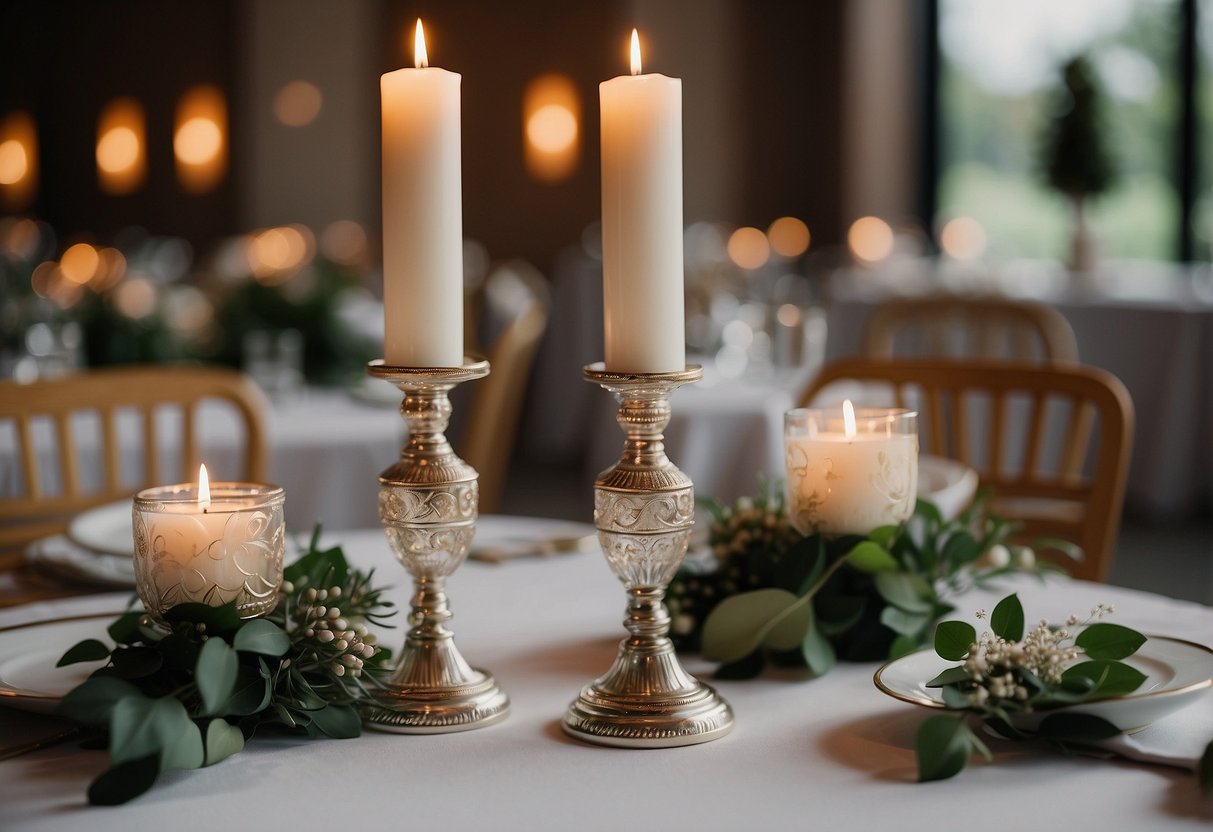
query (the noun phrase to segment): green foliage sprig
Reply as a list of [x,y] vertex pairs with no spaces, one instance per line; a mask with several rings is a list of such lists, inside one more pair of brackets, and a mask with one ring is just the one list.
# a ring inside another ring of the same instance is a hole
[[[1037,561],[1031,548],[1008,543],[1017,526],[987,513],[984,495],[953,520],[945,520],[933,504],[919,500],[909,523],[877,528],[868,536],[803,536],[790,526],[779,491],[770,487],[754,499],[727,506],[710,501],[704,504],[713,518],[709,542],[712,547],[710,568],[687,566],[674,577],[668,592],[673,637],[680,650],[701,650],[707,659],[723,663],[716,674],[723,678],[753,678],[771,661],[783,666],[806,667],[817,676],[826,673],[837,660],[872,661],[903,655],[927,643],[935,621],[953,609],[945,597],[1012,571],[1041,572],[1057,568]],[[1055,541],[1049,544],[1074,555],[1074,546]]]
[[[941,672],[926,685],[940,690],[944,706],[961,716],[936,715],[926,719],[919,729],[915,743],[920,781],[947,779],[961,772],[974,752],[991,759],[989,750],[969,725],[966,716],[975,715],[996,734],[1012,740],[1043,740],[1062,747],[1083,746],[1121,734],[1118,726],[1098,716],[1060,709],[1133,692],[1148,678],[1142,672],[1120,660],[1135,654],[1147,637],[1126,627],[1097,620],[1113,610],[1100,604],[1084,622],[1071,615],[1064,627],[1053,627],[1043,620],[1025,635],[1024,611],[1016,594],[1002,598],[989,617],[990,630],[978,637],[975,627],[966,621],[949,621],[939,624],[934,637],[936,653],[945,660],[962,662]],[[1016,725],[1017,716],[1050,710],[1033,732]]]
[[111,767],[91,784],[87,795],[92,804],[121,804],[149,790],[163,771],[203,767],[240,751],[261,726],[273,725],[310,737],[352,738],[360,735],[359,703],[371,695],[385,669],[388,651],[378,646],[366,624],[384,625],[394,606],[372,582],[373,575],[350,567],[340,547],[320,549],[318,526],[305,553],[286,570],[279,605],[265,618],[241,620],[233,602],[217,608],[195,603],[176,605],[166,612],[167,630],[153,623],[145,613],[134,611],[122,615],[107,628],[115,647],[93,638],[77,644],[62,657],[59,666],[86,661],[107,660],[106,664],[64,697],[58,712],[83,726],[88,746],[108,748]]

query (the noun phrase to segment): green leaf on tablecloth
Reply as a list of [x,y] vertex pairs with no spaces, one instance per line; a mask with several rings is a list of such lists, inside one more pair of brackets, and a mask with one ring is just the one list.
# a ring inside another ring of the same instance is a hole
[[110,655],[110,647],[101,641],[94,639],[86,639],[73,646],[57,662],[56,667],[62,667],[77,663],[97,661],[105,659]]
[[756,650],[745,657],[736,661],[722,664],[715,671],[715,678],[725,680],[741,680],[754,678],[760,674],[766,663],[765,659],[761,650]]
[[1144,635],[1127,627],[1105,622],[1097,622],[1086,627],[1075,639],[1075,646],[1082,650],[1092,659],[1107,659],[1116,660],[1125,658],[1136,652],[1147,640]]
[[133,611],[121,615],[107,627],[107,631],[110,637],[118,644],[132,644],[141,640],[143,636],[139,623],[146,613]]
[[196,768],[202,765],[204,757],[201,735],[180,701],[172,696],[152,699],[137,695],[125,697],[115,704],[110,721],[110,759],[115,765],[158,753],[161,771],[177,768]]
[[927,599],[931,594],[930,585],[920,576],[900,571],[894,572],[878,572],[873,577],[877,590],[884,600],[908,612],[931,613],[931,604]]
[[897,570],[900,566],[884,546],[869,540],[860,543],[850,550],[846,556],[849,565],[858,571],[870,574]]
[[990,627],[995,635],[1009,642],[1018,642],[1023,638],[1025,617],[1022,605],[1016,593],[1002,599],[995,607],[990,617]]
[[273,690],[270,671],[264,660],[258,657],[256,666],[245,661],[240,663],[232,694],[219,712],[238,716],[245,716],[258,713],[268,706]]
[[244,746],[244,737],[241,731],[220,717],[212,720],[207,724],[205,736],[205,760],[204,765],[212,765],[227,757],[240,752]]
[[836,663],[837,655],[833,645],[820,631],[816,626],[811,626],[806,633],[801,648],[806,664],[815,677],[821,677],[828,673]]
[[1095,683],[1085,696],[1086,700],[1106,698],[1125,695],[1138,689],[1147,679],[1147,675],[1131,666],[1118,661],[1106,660],[1091,660],[1074,665],[1066,669],[1062,676],[1063,685],[1077,678],[1086,678]]
[[235,635],[232,646],[236,651],[246,651],[276,657],[284,655],[290,649],[290,639],[286,632],[272,622],[262,619],[255,619],[245,623]]
[[793,608],[776,623],[763,640],[763,645],[776,650],[790,650],[798,647],[804,639],[808,630],[814,623],[814,611],[812,602],[807,602]]
[[951,667],[946,669],[929,681],[925,683],[925,687],[932,688],[937,688],[949,685],[954,685],[966,681],[970,678],[968,672],[962,667]]
[[203,645],[199,653],[195,673],[196,682],[203,706],[203,714],[214,714],[229,700],[234,690],[238,672],[238,655],[227,643],[218,638],[210,638]]
[[156,647],[138,646],[118,647],[112,652],[111,659],[116,675],[124,679],[138,679],[149,676],[159,671],[163,663],[163,657]]
[[1056,713],[1046,716],[1041,722],[1037,731],[1037,737],[1060,742],[1085,743],[1099,742],[1121,734],[1121,730],[1110,721],[1094,715],[1078,713]]
[[938,715],[926,718],[917,732],[915,745],[920,783],[950,778],[963,770],[972,752],[971,735],[963,720],[949,716]]
[[727,662],[742,658],[758,647],[781,615],[799,600],[795,594],[782,589],[763,589],[732,596],[717,605],[704,623],[702,644],[704,657],[710,661]]
[[316,710],[308,712],[312,722],[325,736],[337,739],[357,738],[361,734],[361,720],[357,712],[353,707],[333,704],[329,704]]
[[887,606],[881,612],[880,619],[881,623],[898,634],[908,636],[917,636],[929,625],[933,618],[927,614],[907,612],[895,606]]
[[131,696],[140,696],[138,689],[128,681],[112,676],[93,676],[66,694],[55,711],[60,715],[86,725],[95,726],[105,725],[109,722],[115,704],[123,698]]
[[934,637],[934,648],[937,654],[948,661],[958,661],[964,659],[972,646],[978,640],[975,628],[967,622],[954,620],[942,622],[937,626]]
[[149,790],[154,784],[160,772],[159,755],[154,753],[140,758],[118,764],[109,769],[93,781],[88,790],[89,804],[108,806],[123,804]]

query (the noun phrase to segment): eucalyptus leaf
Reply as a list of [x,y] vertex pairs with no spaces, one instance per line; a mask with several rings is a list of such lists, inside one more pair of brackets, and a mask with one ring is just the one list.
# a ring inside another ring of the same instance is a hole
[[854,596],[821,594],[815,597],[813,602],[816,615],[816,625],[826,637],[839,635],[846,632],[860,620],[867,607],[867,600],[861,596]]
[[801,645],[801,650],[808,667],[815,677],[822,677],[831,670],[837,661],[836,651],[830,641],[815,627],[810,627]]
[[939,656],[950,661],[959,661],[964,659],[968,654],[972,646],[977,640],[976,629],[970,624],[963,621],[954,620],[942,622],[937,626],[934,636],[934,649]]
[[919,648],[920,642],[917,638],[905,635],[898,635],[891,643],[888,650],[888,660],[899,658],[915,651]]
[[265,619],[254,619],[244,623],[236,633],[232,645],[235,650],[250,652],[277,657],[284,655],[290,648],[290,639],[286,632],[275,624]]
[[783,615],[801,599],[784,589],[763,589],[730,596],[715,607],[703,624],[702,651],[706,659],[717,662],[729,662],[743,658],[757,648]]
[[808,601],[793,608],[775,624],[763,640],[762,644],[775,650],[789,650],[799,647],[815,620],[813,604]]
[[941,555],[945,562],[949,564],[953,569],[976,560],[980,555],[982,550],[980,544],[968,532],[961,530],[950,535],[943,547]]
[[110,656],[116,674],[120,677],[126,679],[140,679],[154,674],[162,667],[163,661],[162,655],[157,648],[139,645],[128,647],[117,647]]
[[1003,598],[995,607],[990,618],[991,629],[995,635],[1009,642],[1018,642],[1023,638],[1025,617],[1022,605],[1016,593]]
[[319,709],[309,712],[312,724],[326,736],[337,739],[357,738],[361,734],[361,720],[356,710],[350,706],[329,704]]
[[180,701],[170,696],[152,700],[141,696],[128,696],[119,700],[114,707],[110,721],[110,759],[115,765],[145,757],[150,754],[159,754],[160,771],[176,768],[196,768],[202,766],[204,755],[201,735]]
[[193,602],[178,604],[170,608],[164,613],[164,617],[170,624],[182,622],[198,625],[203,624],[208,635],[222,635],[238,629],[242,622],[234,601],[215,607],[202,603]]
[[110,647],[101,641],[94,639],[86,639],[73,646],[58,661],[55,667],[62,667],[81,662],[99,661],[107,658],[110,653]]
[[870,574],[888,571],[895,571],[899,568],[899,564],[885,548],[876,542],[868,540],[860,543],[850,550],[846,556],[849,565],[858,571]]
[[1146,674],[1122,662],[1110,660],[1090,660],[1071,666],[1062,675],[1063,684],[1071,682],[1076,678],[1088,678],[1095,684],[1083,698],[1090,700],[1125,695],[1138,689],[1147,679]]
[[204,714],[215,714],[232,696],[235,686],[239,665],[237,653],[221,639],[212,637],[206,641],[199,653],[195,671],[195,682],[202,700]]
[[118,644],[132,644],[142,640],[142,634],[139,624],[145,613],[136,611],[132,611],[121,615],[107,627],[107,631],[110,637]]
[[207,724],[205,739],[205,760],[204,765],[208,766],[239,752],[244,748],[244,737],[241,731],[220,717],[212,720]]
[[921,499],[917,499],[915,505],[914,514],[919,517],[923,518],[927,523],[936,527],[943,525],[944,521],[939,509],[934,504],[929,501]]
[[927,614],[907,612],[895,606],[887,606],[881,611],[880,620],[886,627],[901,635],[912,636],[922,633],[931,622],[931,616]]
[[897,570],[896,572],[878,572],[873,577],[877,590],[886,601],[908,612],[931,613],[931,604],[926,598],[931,592],[929,585],[919,576]]
[[941,688],[941,697],[945,706],[949,709],[954,710],[968,710],[971,706],[971,702],[968,695],[954,685],[949,685]]
[[890,548],[901,530],[899,526],[895,525],[887,525],[874,528],[868,537],[871,541],[887,550]]
[[969,679],[969,674],[961,667],[951,667],[946,669],[924,684],[929,688],[936,688],[948,685],[954,685]]
[[60,715],[86,725],[101,726],[109,722],[115,704],[125,697],[141,697],[139,690],[131,683],[113,676],[93,676],[67,693],[57,707],[56,712]]
[[245,716],[259,713],[267,707],[270,701],[273,689],[269,670],[264,660],[258,657],[256,666],[242,661],[238,669],[233,691],[230,697],[220,710],[221,713],[239,716]]
[[1098,622],[1088,626],[1079,633],[1075,640],[1075,646],[1085,652],[1089,658],[1117,660],[1125,658],[1136,652],[1147,640],[1141,633],[1124,626],[1103,622]]
[[121,805],[146,792],[153,786],[160,772],[159,755],[154,753],[136,759],[127,761],[113,766],[93,781],[88,790],[89,803],[93,805]]
[[915,745],[920,783],[950,778],[963,770],[972,751],[970,734],[962,719],[949,716],[939,715],[927,718],[918,729]]
[[1093,715],[1078,713],[1056,713],[1046,716],[1040,723],[1037,734],[1040,738],[1064,742],[1087,743],[1102,741],[1123,733],[1117,726],[1105,719]]

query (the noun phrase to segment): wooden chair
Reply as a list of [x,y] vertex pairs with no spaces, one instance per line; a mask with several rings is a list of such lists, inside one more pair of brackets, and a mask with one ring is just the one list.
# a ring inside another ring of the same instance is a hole
[[880,304],[868,319],[863,334],[862,353],[869,356],[947,356],[1077,363],[1078,351],[1074,332],[1065,317],[1053,307],[1037,302],[1004,298],[974,298],[952,295],[935,295],[926,297],[892,299]]
[[[0,425],[16,438],[12,463],[20,493],[0,496],[0,570],[18,566],[23,546],[37,538],[63,531],[73,515],[100,504],[128,497],[141,488],[160,483],[161,457],[155,415],[164,405],[180,409],[182,415],[180,472],[197,472],[198,460],[195,409],[204,398],[229,401],[244,424],[246,453],[242,478],[252,481],[265,480],[266,448],[263,414],[266,406],[262,392],[245,376],[233,370],[187,366],[160,366],[105,369],[57,379],[24,384],[0,380]],[[100,486],[92,489],[85,487],[72,419],[90,412],[99,418]],[[136,449],[122,446],[118,424],[131,410],[139,414],[143,429],[137,439],[144,467],[138,482],[123,482],[122,456]],[[58,488],[44,482],[38,458],[52,450],[57,460]],[[49,442],[37,443],[35,424],[43,421],[51,428]],[[197,475],[185,473],[186,480]]]
[[[525,400],[526,389],[534,359],[548,321],[546,290],[541,277],[530,265],[519,262],[503,266],[486,280],[486,295],[481,301],[484,314],[493,314],[498,325],[484,321],[491,345],[487,354],[491,367],[490,375],[472,385],[468,416],[455,444],[458,454],[479,473],[480,512],[491,513],[500,510],[510,461]],[[509,290],[494,296],[495,287],[506,285]]]
[[1080,365],[1042,365],[984,360],[928,359],[897,360],[855,358],[826,365],[800,398],[805,407],[828,385],[845,380],[882,384],[893,389],[892,401],[877,402],[918,409],[922,451],[959,460],[977,469],[983,485],[993,489],[992,510],[1000,516],[1023,522],[1022,543],[1046,537],[1064,538],[1083,548],[1083,560],[1077,564],[1061,559],[1057,551],[1044,554],[1063,563],[1075,577],[1101,581],[1108,577],[1122,507],[1133,433],[1133,406],[1127,390],[1118,379],[1105,371]]

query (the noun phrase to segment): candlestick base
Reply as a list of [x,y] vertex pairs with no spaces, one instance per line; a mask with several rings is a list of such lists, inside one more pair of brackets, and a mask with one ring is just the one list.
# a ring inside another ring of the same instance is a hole
[[399,561],[414,578],[416,592],[411,600],[410,629],[394,673],[375,695],[375,703],[363,707],[362,718],[371,729],[400,733],[441,733],[468,730],[495,723],[508,715],[510,701],[488,672],[472,668],[461,655],[446,624],[451,618],[444,580],[464,562],[473,536],[478,512],[477,472],[454,453],[444,434],[452,411],[447,392],[458,383],[488,375],[489,367],[486,360],[468,357],[459,368],[414,368],[387,366],[378,360],[367,366],[369,375],[395,383],[405,395],[400,411],[408,424],[410,436],[398,462],[380,474],[379,515],[390,545]]
[[684,671],[667,636],[670,620],[662,600],[667,585],[684,558],[694,518],[693,482],[665,456],[662,433],[671,416],[669,397],[678,387],[702,379],[702,368],[693,365],[682,372],[633,374],[607,372],[597,363],[585,368],[585,378],[613,392],[620,402],[618,420],[627,435],[621,460],[598,477],[595,486],[595,523],[608,564],[626,588],[629,600],[624,626],[629,631],[610,670],[582,690],[565,715],[562,727],[570,735],[596,744],[640,748],[680,746],[712,741],[728,733],[735,722],[730,706],[711,688]]

